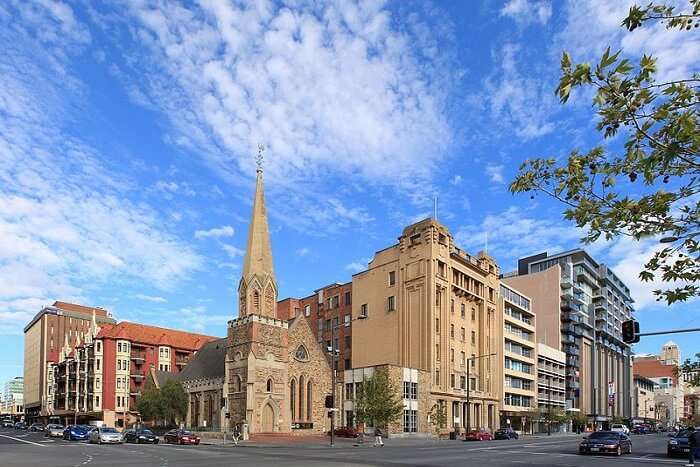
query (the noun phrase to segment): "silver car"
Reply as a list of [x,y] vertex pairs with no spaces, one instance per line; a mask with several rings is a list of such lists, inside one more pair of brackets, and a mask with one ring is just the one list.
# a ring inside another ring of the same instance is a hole
[[112,427],[97,427],[90,431],[89,438],[89,443],[106,444],[123,444],[123,437],[121,433]]
[[46,434],[45,436],[49,437],[53,437],[62,438],[63,436],[64,431],[65,427],[63,425],[57,424],[48,424],[44,430]]

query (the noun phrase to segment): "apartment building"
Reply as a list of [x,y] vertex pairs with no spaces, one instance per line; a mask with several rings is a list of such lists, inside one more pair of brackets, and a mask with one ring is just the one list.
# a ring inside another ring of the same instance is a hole
[[24,328],[24,386],[23,393],[24,407],[28,420],[32,421],[41,419],[46,420],[52,407],[52,396],[49,392],[53,376],[50,366],[58,362],[60,353],[66,342],[72,348],[87,337],[94,322],[97,326],[116,323],[109,312],[102,308],[84,306],[60,301],[56,301],[50,306],[42,308]]
[[183,369],[197,350],[207,343],[213,341],[214,337],[128,322],[98,326],[93,322],[91,330],[77,345],[72,346],[67,335],[56,363],[49,363],[49,399],[52,403],[47,418],[65,423],[86,423],[97,420],[112,426],[123,427],[136,421],[136,400],[145,388],[145,381],[150,370],[176,373]]
[[[538,384],[537,405],[540,415],[547,412],[566,410],[566,354],[559,350],[541,343],[537,343],[537,370]],[[547,432],[549,428],[546,421],[540,417],[533,431],[538,432]],[[552,424],[551,431],[555,432],[564,430],[565,425]]]
[[549,346],[563,351],[566,355],[566,391],[567,409],[579,410],[589,417],[590,424],[599,428],[611,421],[613,416],[631,417],[632,411],[630,397],[632,383],[631,370],[631,355],[629,346],[622,341],[621,324],[632,316],[633,310],[629,288],[604,264],[599,263],[581,248],[552,255],[544,253],[520,259],[517,272],[506,274],[503,281],[530,296],[537,304],[537,332],[539,340]]
[[657,384],[652,380],[638,374],[634,374],[633,379],[632,405],[633,409],[633,416],[636,422],[641,423],[645,423],[657,419],[655,397],[655,391]]
[[535,335],[535,314],[532,308],[532,303],[531,299],[506,284],[500,283],[500,292],[501,304],[503,311],[503,365],[504,369],[503,396],[500,412],[500,426],[510,426],[519,431],[528,433],[532,431],[532,424],[537,414],[537,353]]
[[389,428],[394,433],[430,433],[435,431],[430,415],[437,406],[447,414],[447,423],[439,428],[446,431],[462,431],[466,428],[498,429],[500,404],[503,397],[503,366],[504,362],[503,317],[500,295],[499,268],[493,259],[483,252],[474,257],[455,245],[452,235],[445,226],[433,219],[426,219],[404,228],[396,244],[375,253],[366,270],[354,275],[352,281],[352,339],[351,354],[352,370],[346,369],[343,376],[346,398],[343,408],[347,418],[353,414],[352,394],[364,376],[379,367],[387,368],[403,398],[405,408],[403,421]]
[[23,390],[24,384],[23,377],[19,376],[5,382],[4,391],[0,400],[0,415],[5,416],[9,416],[18,421],[24,414]]

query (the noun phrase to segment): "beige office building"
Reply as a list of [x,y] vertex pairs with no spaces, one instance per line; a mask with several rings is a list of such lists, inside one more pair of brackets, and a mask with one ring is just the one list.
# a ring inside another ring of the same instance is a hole
[[[498,429],[500,403],[503,396],[503,319],[499,287],[499,269],[494,260],[483,252],[473,257],[456,246],[448,229],[433,219],[426,219],[404,229],[396,244],[375,253],[366,270],[352,277],[352,319],[364,318],[353,323],[352,372],[344,376],[347,391],[351,391],[353,382],[372,367],[388,366],[403,394],[405,411],[403,423],[390,428],[391,432],[418,433],[434,432],[435,428],[429,414],[434,406],[442,407],[447,413],[447,423],[440,427],[443,431],[464,431],[465,427]],[[352,411],[351,403],[343,407],[347,413]]]

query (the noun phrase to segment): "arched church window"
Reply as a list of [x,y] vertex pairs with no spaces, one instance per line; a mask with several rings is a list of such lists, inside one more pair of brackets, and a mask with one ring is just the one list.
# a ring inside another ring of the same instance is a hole
[[312,421],[313,419],[312,413],[313,407],[313,384],[311,380],[309,380],[307,386],[307,412],[306,417],[307,421]]
[[303,414],[304,416],[304,410],[305,404],[304,406],[305,397],[304,399],[305,381],[304,377],[303,375],[299,377],[299,397],[298,418],[299,422],[304,420]]
[[242,387],[242,382],[240,376],[236,375],[234,377],[234,390],[235,392],[239,392],[242,390],[241,385]]
[[304,361],[308,360],[309,356],[308,357],[308,352],[304,345],[299,345],[296,350],[295,355],[296,360]]
[[268,379],[267,382],[266,389],[268,393],[272,392],[273,384],[272,379]]
[[260,295],[259,293],[256,289],[253,294],[253,305],[255,313],[260,311]]
[[290,383],[290,408],[292,421],[296,420],[296,396],[297,398],[296,389],[296,382],[293,378]]

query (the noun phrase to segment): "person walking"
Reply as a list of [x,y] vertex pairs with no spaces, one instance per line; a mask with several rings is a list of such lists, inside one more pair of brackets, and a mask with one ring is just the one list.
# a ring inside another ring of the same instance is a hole
[[383,432],[382,434],[382,430],[378,427],[376,427],[374,431],[375,440],[374,447],[379,446],[383,447],[384,445],[382,438]]
[[694,426],[690,425],[688,428],[689,458],[687,466],[690,467],[694,467],[694,462],[696,457],[700,458],[700,431],[696,430]]
[[235,424],[233,428],[233,437],[234,445],[236,446],[238,445],[238,441],[240,438],[241,433],[239,424]]

